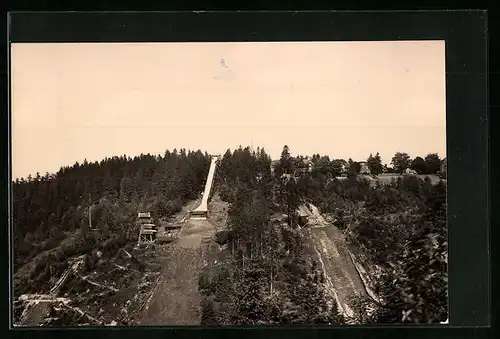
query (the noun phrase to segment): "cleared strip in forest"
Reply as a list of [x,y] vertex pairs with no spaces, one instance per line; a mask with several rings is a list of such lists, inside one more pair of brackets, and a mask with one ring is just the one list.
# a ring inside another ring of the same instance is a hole
[[188,219],[182,226],[179,234],[179,238],[165,247],[166,256],[163,270],[150,300],[144,308],[144,312],[137,324],[148,325],[199,325],[201,320],[200,304],[201,296],[198,290],[198,281],[203,263],[203,253],[207,245],[207,241],[212,238],[216,227],[208,220],[192,220]]
[[202,255],[205,245],[202,243],[205,238],[210,236],[213,231],[213,225],[206,220],[190,220],[186,226],[186,232],[177,240],[169,245],[166,249],[168,256],[165,261],[165,266],[151,301],[145,311],[145,313],[139,323],[146,325],[196,325],[200,324],[200,312],[199,308],[201,296],[198,291],[198,281],[202,266]]
[[178,239],[166,247],[168,255],[164,267],[150,298],[146,303],[143,316],[139,321],[140,324],[159,325],[199,325],[201,320],[200,304],[201,296],[198,290],[198,282],[203,263],[203,253],[208,241],[212,238],[216,227],[205,217],[208,210],[208,201],[214,177],[217,157],[212,157],[211,163],[201,203],[198,207],[189,213],[197,212],[203,217],[182,218],[181,226]]
[[[311,227],[311,239],[315,248],[319,260],[323,267],[327,280],[327,285],[337,301],[340,311],[346,316],[350,317],[354,315],[351,305],[352,303],[352,297],[359,296],[366,296],[368,295],[363,282],[353,262],[342,234],[338,228],[333,225],[327,223],[321,218],[320,224],[315,227]],[[318,211],[314,207],[313,211]],[[317,213],[313,213],[317,218]]]

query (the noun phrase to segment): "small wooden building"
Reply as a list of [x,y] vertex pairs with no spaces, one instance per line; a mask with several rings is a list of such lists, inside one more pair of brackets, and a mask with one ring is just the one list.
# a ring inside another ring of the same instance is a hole
[[366,175],[371,175],[371,171],[366,162],[359,162],[360,166],[360,170],[359,174]]
[[298,219],[298,224],[301,226],[305,226],[307,225],[309,221],[310,211],[303,205],[302,205],[297,209]]

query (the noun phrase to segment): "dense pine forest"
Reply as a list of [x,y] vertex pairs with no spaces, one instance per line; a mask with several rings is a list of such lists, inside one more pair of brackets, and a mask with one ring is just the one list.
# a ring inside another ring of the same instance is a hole
[[[407,153],[396,153],[389,166],[383,165],[379,154],[370,155],[364,163],[315,155],[311,157],[292,156],[286,145],[279,160],[273,161],[264,149],[239,148],[225,153],[219,161],[213,191],[228,207],[226,220],[219,226],[214,240],[222,251],[216,264],[205,267],[199,278],[199,290],[201,294],[201,324],[208,325],[248,324],[321,324],[409,322],[433,323],[447,319],[447,288],[446,181],[433,182],[428,176],[399,175],[408,168],[421,175],[445,176],[442,159],[436,154],[411,159]],[[133,158],[122,156],[64,167],[57,173],[16,180],[13,184],[13,222],[14,296],[29,293],[47,293],[54,281],[68,266],[68,258],[85,254],[88,273],[96,268],[96,250],[104,257],[114,256],[118,248],[137,241],[138,229],[136,219],[138,211],[151,211],[157,221],[177,214],[187,202],[197,199],[203,190],[211,158],[207,153],[182,150],[166,151],[163,156],[141,155]],[[297,211],[302,204],[314,204],[329,222],[342,232],[351,250],[368,270],[368,288],[374,291],[375,297],[354,299],[355,319],[346,319],[339,310],[311,238],[311,230],[303,224]],[[374,179],[386,172],[398,173],[392,180],[382,182]],[[369,169],[369,176],[363,174],[365,166]]]

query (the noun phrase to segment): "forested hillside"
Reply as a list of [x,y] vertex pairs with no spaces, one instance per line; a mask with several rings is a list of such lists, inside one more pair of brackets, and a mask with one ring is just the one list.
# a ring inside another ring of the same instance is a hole
[[[153,216],[158,219],[178,212],[187,199],[194,199],[199,195],[203,188],[210,161],[209,156],[199,151],[195,152],[183,150],[166,151],[164,156],[142,155],[132,158],[125,156],[105,159],[100,162],[90,162],[76,163],[70,167],[63,167],[55,175],[35,176],[16,180],[13,184],[13,222],[14,290],[15,294],[41,292],[48,287],[48,282],[67,266],[66,258],[86,253],[103,245],[110,247],[136,240],[138,235],[136,221],[137,211],[153,211]],[[99,232],[94,232],[89,229],[88,211],[91,204],[91,227]]]
[[[230,203],[229,216],[226,229],[218,233],[219,243],[227,247],[229,254],[225,263],[202,279],[202,288],[206,295],[204,306],[205,321],[212,324],[339,323],[346,321],[338,313],[332,298],[325,289],[325,276],[312,250],[308,230],[300,228],[296,208],[304,202],[313,203],[343,232],[351,249],[366,266],[374,268],[367,273],[374,283],[370,286],[377,293],[377,299],[368,298],[352,301],[357,307],[356,322],[417,322],[421,323],[445,321],[447,313],[447,288],[446,185],[444,181],[434,186],[429,180],[413,176],[400,177],[385,185],[371,185],[368,180],[356,178],[359,171],[351,168],[348,180],[338,180],[344,162],[319,155],[312,156],[312,169],[304,170],[304,157],[291,157],[289,149],[285,145],[279,162],[275,163],[273,172],[269,170],[271,161],[264,150],[237,149],[232,153],[228,150],[222,159],[217,179],[217,186],[222,199]],[[382,167],[370,154],[369,165],[382,171]],[[276,221],[283,214],[287,216],[285,224]],[[400,154],[395,156],[394,163],[398,164]],[[409,167],[412,160],[403,156]],[[439,166],[434,166],[433,173],[439,172]],[[426,160],[434,160],[435,156],[428,156]]]
[[327,294],[322,284],[324,277],[316,259],[311,255],[312,251],[300,232],[293,227],[282,227],[280,223],[273,221],[273,215],[288,212],[294,198],[286,185],[277,193],[274,177],[271,172],[271,159],[262,148],[252,153],[248,147],[238,149],[233,152],[227,151],[221,161],[217,179],[217,186],[223,199],[230,203],[229,216],[226,229],[218,233],[218,242],[226,248],[227,255],[224,261],[204,274],[200,280],[200,287],[205,297],[202,310],[202,322],[207,325],[222,324],[244,324],[248,325],[265,324],[338,324],[344,321],[338,313],[335,305]]

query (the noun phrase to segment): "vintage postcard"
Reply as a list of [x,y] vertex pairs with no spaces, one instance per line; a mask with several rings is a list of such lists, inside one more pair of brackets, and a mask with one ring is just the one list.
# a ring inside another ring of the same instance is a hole
[[448,283],[445,42],[429,41],[189,43],[13,43],[11,49],[12,137],[12,282],[15,326],[234,325],[343,325],[356,324],[443,323],[448,319]]

